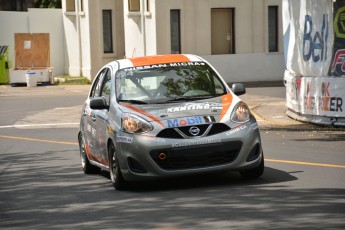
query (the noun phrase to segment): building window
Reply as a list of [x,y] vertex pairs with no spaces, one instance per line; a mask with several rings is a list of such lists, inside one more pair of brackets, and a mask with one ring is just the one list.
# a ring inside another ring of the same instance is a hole
[[150,12],[150,0],[146,0],[146,11],[149,12]]
[[140,10],[140,0],[128,0],[129,10],[131,12],[139,12]]
[[224,54],[231,54],[235,53],[235,48],[234,17],[234,8],[212,8],[211,11],[211,55]]
[[84,0],[80,0],[80,11],[83,12],[84,12]]
[[66,0],[66,12],[75,12],[75,0]]
[[181,49],[180,30],[180,10],[171,10],[170,13],[170,29],[171,47],[171,53],[173,54],[177,54],[181,53]]
[[104,10],[102,11],[103,25],[103,45],[104,53],[113,53],[113,47],[112,28],[112,10]]
[[269,6],[268,9],[268,38],[269,48],[269,52],[278,52],[278,6]]

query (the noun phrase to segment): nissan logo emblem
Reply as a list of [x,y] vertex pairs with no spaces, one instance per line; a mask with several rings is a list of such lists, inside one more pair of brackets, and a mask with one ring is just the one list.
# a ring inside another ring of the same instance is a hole
[[189,133],[194,136],[197,136],[199,134],[200,130],[200,129],[194,126],[193,126],[189,129]]

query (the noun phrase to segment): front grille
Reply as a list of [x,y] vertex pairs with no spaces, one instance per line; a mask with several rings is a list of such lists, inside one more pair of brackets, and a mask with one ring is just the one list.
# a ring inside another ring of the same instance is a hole
[[195,125],[196,128],[197,126],[200,130],[199,134],[196,136],[191,135],[188,130],[193,126],[188,126],[172,128],[167,128],[161,131],[157,134],[157,137],[164,138],[180,139],[184,139],[184,137],[176,130],[178,130],[188,137],[197,137],[203,135],[209,126],[212,125],[211,129],[209,131],[206,136],[209,136],[217,134],[228,131],[232,128],[223,123],[212,123],[214,124]]
[[[230,142],[209,144],[175,148],[168,149],[154,150],[149,153],[151,157],[162,169],[169,170],[173,170],[192,169],[199,168],[208,167],[227,164],[233,162],[237,157],[240,151],[242,146],[242,142],[238,141]],[[163,152],[167,157],[164,159],[160,159],[159,155]]]

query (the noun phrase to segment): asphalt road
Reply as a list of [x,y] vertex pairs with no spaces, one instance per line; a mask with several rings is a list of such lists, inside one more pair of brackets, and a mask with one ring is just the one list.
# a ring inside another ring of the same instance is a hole
[[[262,178],[252,181],[243,180],[237,173],[230,173],[148,182],[135,184],[129,191],[114,191],[107,174],[85,175],[81,170],[77,140],[77,135],[80,107],[86,95],[86,90],[68,90],[60,89],[53,93],[42,88],[40,93],[30,89],[18,89],[17,94],[0,92],[0,229],[232,229],[345,229],[345,159],[344,154],[345,132],[319,128],[315,131],[304,131],[292,129],[272,128],[261,130],[266,161],[265,173]],[[257,89],[248,93],[269,94],[269,90]],[[269,97],[280,97],[281,93],[276,92]]]

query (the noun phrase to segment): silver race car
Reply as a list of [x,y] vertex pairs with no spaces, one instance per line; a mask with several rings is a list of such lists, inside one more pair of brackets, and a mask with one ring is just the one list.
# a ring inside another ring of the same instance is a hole
[[193,55],[159,55],[113,61],[102,68],[95,78],[82,112],[78,137],[82,167],[85,173],[93,173],[101,169],[109,171],[112,183],[115,189],[123,189],[130,181],[226,171],[238,171],[244,178],[256,178],[262,176],[264,169],[264,159],[258,125],[246,104],[237,96],[246,93],[243,84],[233,84],[231,89],[212,66],[200,57]]

